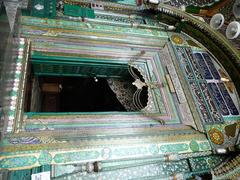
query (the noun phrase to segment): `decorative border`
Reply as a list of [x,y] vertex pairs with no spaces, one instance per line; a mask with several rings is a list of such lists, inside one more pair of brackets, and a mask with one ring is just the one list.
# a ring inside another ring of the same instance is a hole
[[19,44],[16,61],[15,71],[12,88],[10,91],[9,96],[9,104],[10,102],[8,113],[8,117],[6,118],[8,123],[7,127],[6,132],[16,132],[19,130],[22,119],[23,107],[23,102],[24,94],[23,90],[25,89],[26,78],[28,62],[28,57],[30,45],[30,43],[27,39],[21,38],[19,40]]
[[127,145],[129,146],[106,146],[90,149],[85,148],[82,150],[70,150],[70,149],[66,151],[62,150],[54,151],[49,151],[45,150],[38,152],[29,152],[26,154],[21,154],[4,156],[0,158],[0,169],[8,169],[12,170],[29,168],[36,167],[41,165],[56,164],[69,164],[89,162],[100,161],[105,161],[125,159],[136,159],[146,157],[163,157],[163,161],[175,161],[180,160],[181,154],[199,153],[208,151],[212,150],[207,140],[193,140],[191,141],[168,143],[150,144],[146,144],[135,146]]

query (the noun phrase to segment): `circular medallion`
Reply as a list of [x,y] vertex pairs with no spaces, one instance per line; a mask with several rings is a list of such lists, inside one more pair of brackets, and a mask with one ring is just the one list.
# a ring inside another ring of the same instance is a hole
[[191,150],[194,152],[199,151],[199,144],[194,140],[192,140],[189,145]]
[[149,148],[149,152],[153,155],[154,155],[158,154],[159,150],[159,149],[157,145],[151,145]]
[[211,158],[207,158],[206,162],[207,162],[209,166],[213,165],[214,162],[213,161]]
[[181,36],[177,35],[173,35],[172,34],[171,39],[175,44],[183,44],[184,40]]
[[104,160],[105,159],[109,159],[111,156],[111,149],[107,147],[106,147],[104,148],[103,148],[101,153]]
[[43,151],[40,155],[38,159],[39,164],[42,165],[46,165],[51,163],[52,159],[52,158],[51,154],[46,151]]
[[220,145],[224,143],[224,137],[223,133],[219,130],[215,128],[212,128],[212,129],[208,131],[209,136],[211,141],[215,144]]

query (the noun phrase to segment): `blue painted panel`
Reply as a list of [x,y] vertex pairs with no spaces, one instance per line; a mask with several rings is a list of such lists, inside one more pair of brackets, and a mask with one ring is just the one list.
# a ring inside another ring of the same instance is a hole
[[211,58],[210,57],[207,53],[204,53],[202,54],[211,72],[215,79],[220,80],[218,79],[222,79],[221,78],[216,68],[213,63],[213,59]]
[[200,53],[194,53],[194,57],[196,58],[202,74],[203,75],[205,79],[210,80],[208,79],[213,79],[213,78],[207,66],[207,65],[202,56]]
[[229,115],[229,112],[222,96],[218,88],[218,86],[214,83],[208,83],[208,86],[211,91],[213,96],[215,99],[220,110],[222,115]]
[[219,83],[218,85],[219,89],[220,89],[225,101],[226,102],[231,114],[234,115],[239,115],[239,113],[233,101],[226,88],[224,84],[225,83]]

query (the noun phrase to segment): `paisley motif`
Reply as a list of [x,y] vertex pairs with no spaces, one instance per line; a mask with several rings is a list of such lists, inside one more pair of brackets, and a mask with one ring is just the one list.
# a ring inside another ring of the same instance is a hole
[[215,144],[220,145],[224,143],[224,136],[222,132],[216,128],[212,128],[212,129],[208,131],[209,136],[211,141]]
[[189,145],[190,149],[194,152],[200,151],[199,150],[199,144],[194,140],[192,140]]
[[51,154],[46,151],[42,151],[38,159],[39,164],[42,165],[46,165],[51,163],[52,159],[52,158]]
[[172,37],[171,35],[171,40],[176,44],[183,44],[184,41],[183,38],[178,35],[173,35]]

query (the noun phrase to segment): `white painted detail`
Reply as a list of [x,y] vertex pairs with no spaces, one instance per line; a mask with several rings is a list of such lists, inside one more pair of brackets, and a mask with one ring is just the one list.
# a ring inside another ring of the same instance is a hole
[[39,11],[44,9],[44,6],[40,4],[38,4],[33,7]]
[[149,3],[155,4],[159,4],[159,0],[149,0]]
[[227,151],[227,150],[223,148],[220,148],[216,149],[217,153],[221,154],[225,154]]
[[32,174],[31,176],[31,180],[50,180],[50,171],[46,171],[48,172],[43,172],[35,174]]

